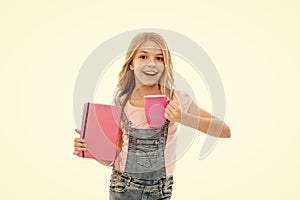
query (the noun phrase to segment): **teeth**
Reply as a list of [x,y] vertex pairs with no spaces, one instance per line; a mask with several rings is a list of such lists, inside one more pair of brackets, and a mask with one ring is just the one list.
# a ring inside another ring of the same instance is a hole
[[144,71],[144,75],[145,74],[149,76],[154,76],[158,73],[157,72],[153,71]]
[[152,71],[148,71],[146,72],[145,73],[153,75],[157,73]]

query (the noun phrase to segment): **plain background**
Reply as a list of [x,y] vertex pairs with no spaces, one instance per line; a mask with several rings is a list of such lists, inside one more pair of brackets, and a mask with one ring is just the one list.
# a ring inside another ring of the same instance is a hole
[[[72,155],[75,123],[73,117],[73,91],[76,78],[82,64],[91,52],[104,41],[122,32],[140,28],[164,28],[184,34],[198,43],[207,53],[215,64],[224,84],[226,99],[226,121],[231,128],[232,135],[231,139],[221,139],[211,154],[203,160],[198,159],[199,151],[206,135],[200,132],[192,146],[178,162],[175,171],[174,200],[183,198],[212,200],[223,199],[238,200],[267,199],[280,200],[287,197],[295,200],[300,198],[299,191],[300,179],[299,166],[300,139],[299,118],[299,65],[300,5],[297,0],[275,1],[271,0],[251,1],[218,0],[206,1],[184,1],[180,3],[173,1],[98,1],[94,0],[82,1],[30,1],[0,1],[0,38],[1,138],[0,193],[2,199],[71,199],[75,200],[86,199],[108,199],[108,190],[110,169],[90,160],[83,160]],[[209,97],[203,95],[203,108],[210,110]]]

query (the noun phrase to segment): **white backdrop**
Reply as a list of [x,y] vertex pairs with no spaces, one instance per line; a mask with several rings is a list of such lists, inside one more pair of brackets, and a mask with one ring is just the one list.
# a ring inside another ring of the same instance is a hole
[[[114,35],[130,30],[147,27],[168,29],[184,34],[195,41],[204,48],[215,64],[223,81],[226,97],[226,121],[232,132],[231,139],[221,139],[211,154],[203,160],[198,160],[199,151],[206,134],[199,133],[192,146],[178,162],[174,173],[175,181],[173,199],[178,200],[186,198],[213,200],[222,199],[239,200],[266,199],[281,200],[287,196],[291,199],[300,199],[298,190],[300,184],[299,161],[299,137],[300,130],[298,126],[299,98],[299,68],[299,15],[300,4],[296,1],[288,0],[281,4],[272,0],[252,1],[186,1],[179,3],[172,1],[127,1],[56,1],[46,2],[29,0],[0,2],[0,49],[1,127],[2,153],[0,176],[1,196],[5,199],[52,199],[68,199],[79,200],[84,198],[89,200],[108,199],[108,190],[110,170],[91,160],[83,160],[72,155],[75,123],[73,117],[73,91],[76,78],[82,64],[91,52],[100,44]],[[201,107],[207,110],[211,109],[210,97],[205,87],[200,87],[197,93]],[[182,60],[174,58],[178,70],[183,66]]]

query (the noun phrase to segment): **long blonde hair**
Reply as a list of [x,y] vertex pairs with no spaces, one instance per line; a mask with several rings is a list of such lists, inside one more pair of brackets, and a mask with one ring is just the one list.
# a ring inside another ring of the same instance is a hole
[[125,100],[121,104],[124,108],[124,106],[130,98],[132,93],[135,88],[135,79],[134,74],[132,70],[130,70],[130,65],[136,54],[140,46],[144,43],[148,41],[152,41],[156,43],[160,48],[162,52],[164,64],[165,68],[162,74],[158,83],[159,88],[162,94],[166,95],[169,99],[173,99],[174,91],[173,64],[172,66],[171,55],[167,45],[163,37],[157,33],[151,32],[143,32],[136,35],[132,40],[128,48],[125,59],[122,69],[119,74],[118,93],[119,97],[126,95]]

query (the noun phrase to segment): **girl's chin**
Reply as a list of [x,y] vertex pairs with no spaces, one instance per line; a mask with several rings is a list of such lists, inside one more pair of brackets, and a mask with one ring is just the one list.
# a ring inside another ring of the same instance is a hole
[[141,80],[137,79],[136,81],[137,85],[146,86],[156,86],[158,84],[158,80],[156,79],[151,80],[147,79],[139,79]]
[[140,82],[136,85],[144,86],[153,87],[158,85],[158,82],[154,82],[144,81],[145,82]]
[[142,86],[146,86],[151,87],[157,86],[157,83],[142,83]]

